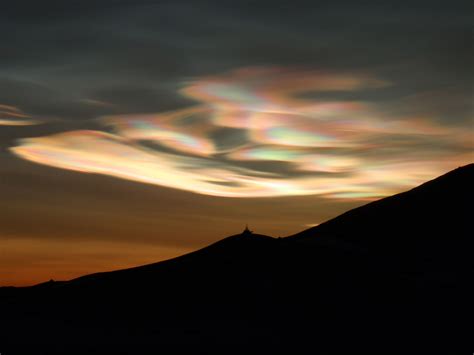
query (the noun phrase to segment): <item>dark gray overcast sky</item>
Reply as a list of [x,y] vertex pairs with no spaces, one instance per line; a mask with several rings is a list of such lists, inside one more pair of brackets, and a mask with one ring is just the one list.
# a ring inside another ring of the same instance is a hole
[[[425,103],[450,116],[444,119],[467,119],[465,95],[472,93],[473,55],[472,27],[473,11],[469,1],[320,1],[145,1],[141,0],[63,1],[19,1],[3,2],[0,6],[0,26],[2,45],[0,60],[0,102],[16,106],[35,116],[66,119],[90,119],[106,113],[141,112],[156,112],[179,107],[191,103],[176,94],[176,90],[183,81],[198,76],[218,73],[240,67],[261,65],[308,66],[320,69],[351,70],[375,72],[387,80],[396,80],[397,86],[378,99],[388,99],[429,89],[448,89],[453,91],[449,101]],[[111,108],[94,105],[84,99],[105,101],[118,105]],[[455,118],[451,116],[453,108],[458,112]]]

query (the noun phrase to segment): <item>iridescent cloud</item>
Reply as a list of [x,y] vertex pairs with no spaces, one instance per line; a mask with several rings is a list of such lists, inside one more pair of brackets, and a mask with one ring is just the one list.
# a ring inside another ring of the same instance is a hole
[[40,123],[38,120],[29,119],[29,116],[22,112],[19,108],[12,106],[8,105],[0,104],[0,125],[9,126],[21,126],[34,125]]
[[19,146],[11,148],[14,153],[28,160],[55,167],[89,173],[99,173],[132,180],[212,195],[231,197],[242,197],[288,195],[302,195],[335,192],[329,178],[316,181],[310,178],[298,178],[290,180],[274,177],[269,174],[265,176],[254,176],[252,171],[223,163],[215,163],[199,157],[187,157],[179,155],[166,153],[158,153],[142,147],[131,146],[128,141],[118,136],[98,131],[73,131],[44,137],[22,139]]
[[[117,116],[104,119],[103,122],[108,125],[113,127],[116,132],[122,136],[135,141],[144,141],[153,142],[170,148],[175,150],[197,155],[207,156],[215,153],[215,149],[213,141],[205,137],[210,127],[203,125],[194,125],[190,127],[181,126],[177,128],[177,121],[181,117],[188,117],[185,110],[183,112],[155,115]],[[194,109],[189,112],[190,117],[200,112]]]
[[[366,89],[384,89],[389,83],[364,75],[337,74],[314,71],[302,71],[278,68],[253,68],[238,70],[227,74],[201,78],[188,82],[181,91],[182,94],[201,103],[193,107],[175,111],[148,115],[122,115],[103,117],[100,122],[113,133],[94,131],[75,131],[38,138],[27,138],[20,141],[18,146],[11,148],[12,152],[24,159],[60,168],[95,173],[217,196],[234,197],[252,197],[319,194],[337,198],[370,199],[397,192],[469,161],[472,157],[472,130],[444,126],[426,116],[410,117],[393,117],[387,114],[382,104],[364,101],[340,101],[335,94],[347,91],[355,92]],[[243,133],[241,140],[232,147],[222,148],[223,130]],[[272,163],[275,168],[267,169]]]

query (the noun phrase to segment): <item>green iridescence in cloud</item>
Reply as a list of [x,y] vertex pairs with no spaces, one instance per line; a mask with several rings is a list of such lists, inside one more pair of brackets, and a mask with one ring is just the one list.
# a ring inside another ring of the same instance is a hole
[[[381,105],[374,102],[333,100],[327,99],[327,92],[355,92],[366,89],[384,89],[391,84],[373,77],[306,70],[292,70],[281,68],[247,68],[188,82],[180,93],[201,103],[192,107],[176,111],[142,115],[118,115],[99,118],[105,131],[91,130],[70,131],[43,137],[21,139],[11,151],[19,157],[45,165],[88,173],[96,173],[203,194],[227,197],[262,197],[304,195],[323,195],[335,198],[369,199],[394,193],[442,173],[450,167],[468,162],[469,155],[458,153],[472,149],[472,131],[439,125],[428,116],[407,117],[391,116]],[[229,147],[221,148],[215,133],[223,129],[245,132],[242,138]],[[267,171],[259,167],[270,164],[284,164],[284,170]],[[301,99],[306,92],[316,93],[316,99]],[[317,99],[317,92],[325,93],[325,99]],[[105,132],[112,127],[112,133]]]

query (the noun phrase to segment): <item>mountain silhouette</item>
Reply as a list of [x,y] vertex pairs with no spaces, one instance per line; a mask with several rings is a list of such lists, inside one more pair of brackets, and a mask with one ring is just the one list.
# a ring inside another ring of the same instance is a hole
[[195,252],[163,262],[122,270],[87,275],[70,281],[44,283],[28,288],[0,288],[0,311],[1,317],[0,352],[7,354],[156,354],[188,353],[251,354],[345,354],[349,353],[380,354],[453,354],[473,350],[468,324],[472,316],[473,245],[471,228],[474,164],[457,169],[411,190],[359,207],[320,225],[286,238],[276,238],[247,232],[229,237]]

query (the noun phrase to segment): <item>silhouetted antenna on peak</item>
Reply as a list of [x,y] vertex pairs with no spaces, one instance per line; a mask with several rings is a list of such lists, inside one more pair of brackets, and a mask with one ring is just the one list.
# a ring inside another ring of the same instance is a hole
[[246,226],[243,232],[241,233],[244,235],[250,235],[254,232],[252,231],[248,228],[248,224],[246,224]]

